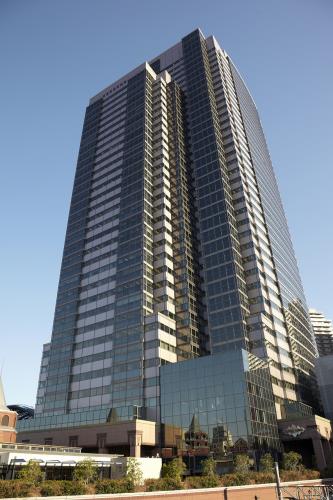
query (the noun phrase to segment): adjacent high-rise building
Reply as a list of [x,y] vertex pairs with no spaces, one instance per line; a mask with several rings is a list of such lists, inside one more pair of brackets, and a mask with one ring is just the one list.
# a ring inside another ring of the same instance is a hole
[[313,329],[314,333],[319,356],[323,356],[333,354],[333,329],[331,320],[326,319],[324,315],[320,312],[314,309],[310,309],[309,314]]
[[315,366],[318,385],[320,393],[322,406],[324,411],[324,414],[327,419],[333,420],[333,353],[326,353],[325,354],[316,358]]
[[159,56],[135,69],[93,97],[86,111],[67,228],[51,342],[44,348],[34,423],[34,429],[41,428],[129,419],[133,416],[160,421],[160,365],[242,349],[268,362],[278,419],[284,402],[313,403],[312,391],[315,346],[302,286],[281,200],[257,110],[250,93],[230,58],[211,35],[207,38],[197,29]]

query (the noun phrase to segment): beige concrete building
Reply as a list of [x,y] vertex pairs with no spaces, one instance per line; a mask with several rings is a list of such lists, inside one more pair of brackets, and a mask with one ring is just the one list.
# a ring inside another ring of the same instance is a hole
[[68,446],[82,447],[83,451],[87,452],[110,453],[120,453],[128,456],[139,457],[152,456],[157,454],[159,442],[159,426],[154,422],[139,419],[126,422],[119,422],[80,426],[67,428],[58,428],[34,431],[29,431],[21,432],[19,436],[20,442],[27,443],[39,442],[42,444]]

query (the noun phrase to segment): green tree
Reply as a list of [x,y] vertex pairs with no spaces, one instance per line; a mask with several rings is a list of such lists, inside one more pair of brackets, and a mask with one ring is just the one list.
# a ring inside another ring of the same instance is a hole
[[234,458],[234,472],[242,474],[244,474],[248,473],[250,466],[250,461],[248,455],[244,454],[237,454]]
[[40,466],[38,462],[31,460],[30,460],[27,465],[24,466],[18,474],[17,478],[25,481],[25,482],[35,486],[42,482],[43,478],[43,473]]
[[272,455],[269,453],[265,453],[260,459],[259,467],[261,472],[272,472],[274,467],[274,461]]
[[181,458],[176,458],[165,464],[163,464],[162,471],[162,477],[167,478],[172,478],[180,482],[184,473],[186,469],[186,465],[185,464],[182,460]]
[[139,461],[132,457],[127,458],[126,472],[126,476],[128,480],[133,487],[140,485],[143,483],[143,475],[141,467]]
[[203,476],[214,477],[217,475],[216,472],[216,461],[211,456],[203,461],[202,474]]
[[82,482],[86,484],[94,482],[97,478],[97,465],[93,460],[89,459],[84,459],[76,465],[73,474],[73,480],[76,481]]
[[220,484],[219,477],[216,472],[216,462],[213,457],[209,457],[203,461],[202,475],[201,479],[201,483],[203,488],[217,487]]
[[291,451],[287,453],[283,453],[282,466],[283,470],[291,470],[293,471],[302,470],[304,467],[302,463],[302,457],[299,453],[292,451]]

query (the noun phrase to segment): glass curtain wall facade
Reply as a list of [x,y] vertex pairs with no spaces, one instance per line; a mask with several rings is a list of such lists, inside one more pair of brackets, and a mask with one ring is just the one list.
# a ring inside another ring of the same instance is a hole
[[300,278],[272,166],[255,104],[231,60],[213,37],[206,38],[198,29],[149,63],[145,63],[92,98],[86,111],[66,235],[52,336],[39,386],[34,425],[63,424],[103,422],[109,418],[127,419],[139,416],[158,421],[160,406],[160,366],[205,355],[244,349],[268,361],[278,418],[283,400],[312,403],[311,385],[313,378],[315,348]]
[[161,371],[161,394],[162,456],[205,457],[213,455],[216,459],[228,462],[236,452],[248,452],[256,456],[256,452],[278,451],[280,448],[275,407],[269,369],[266,362],[243,350],[237,350],[179,363],[175,366],[162,366]]
[[316,349],[300,277],[280,196],[256,106],[246,86],[230,58],[213,37],[205,38],[199,29],[184,38],[182,42],[152,61],[152,65],[168,71],[185,92],[186,99],[198,220],[202,270],[210,353],[243,347],[269,362],[278,416],[281,416],[281,406],[284,400],[299,400],[316,406],[314,364]]
[[183,92],[165,71],[158,75],[145,64],[90,101],[85,118],[65,243],[51,344],[44,353],[38,391],[35,418],[30,428],[100,422],[116,418],[125,420],[140,417],[159,420],[159,366],[198,356],[205,351],[205,334],[195,212]]

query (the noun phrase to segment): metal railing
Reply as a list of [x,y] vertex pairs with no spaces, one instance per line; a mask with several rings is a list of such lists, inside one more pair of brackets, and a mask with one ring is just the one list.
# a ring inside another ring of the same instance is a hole
[[333,500],[333,485],[291,485],[285,486],[281,485],[279,473],[279,467],[277,462],[275,462],[275,473],[277,493],[277,499],[280,500]]
[[22,443],[0,443],[0,449],[3,451],[24,451],[51,452],[76,454],[81,452],[82,448],[78,447],[58,446],[53,445]]
[[282,495],[280,500],[333,500],[333,485],[298,485],[296,486],[280,486],[280,490]]

